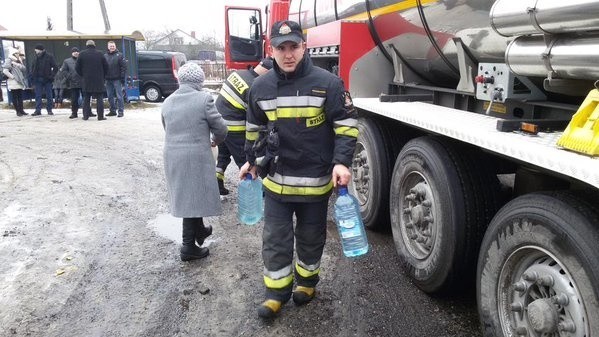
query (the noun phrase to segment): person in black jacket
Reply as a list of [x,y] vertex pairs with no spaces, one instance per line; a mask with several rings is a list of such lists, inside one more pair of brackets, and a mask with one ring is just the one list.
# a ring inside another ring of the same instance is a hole
[[67,87],[70,91],[71,103],[71,114],[68,118],[73,119],[78,117],[79,101],[81,94],[82,79],[80,75],[76,72],[76,63],[79,56],[79,50],[76,46],[71,49],[71,57],[64,60],[61,67],[61,71],[65,72],[67,80]]
[[108,65],[104,57],[102,52],[98,51],[93,40],[86,41],[86,49],[80,53],[76,63],[76,71],[82,78],[82,90],[84,95],[83,108],[83,120],[87,120],[92,115],[91,110],[91,100],[92,96],[97,100],[97,116],[98,120],[105,120],[104,111],[103,95],[105,91],[104,80],[108,69]]
[[36,116],[41,115],[42,103],[42,95],[46,94],[46,108],[48,115],[53,115],[52,109],[53,107],[53,99],[52,84],[58,69],[53,55],[47,52],[46,51],[43,45],[39,44],[35,46],[35,53],[36,55],[33,61],[32,68],[32,75],[35,92],[35,99],[36,105],[34,113],[31,115]]
[[236,71],[230,74],[222,85],[219,95],[216,100],[216,107],[226,121],[228,130],[228,135],[224,142],[218,145],[218,154],[216,168],[216,174],[220,195],[226,195],[230,192],[224,185],[225,170],[230,163],[232,157],[239,168],[245,163],[245,154],[244,150],[245,142],[245,130],[247,102],[247,97],[251,86],[255,78],[265,73],[271,69],[273,62],[270,57],[265,57],[257,66],[252,69],[242,70]]
[[125,79],[127,67],[124,57],[118,50],[114,41],[109,41],[107,44],[108,51],[104,55],[108,64],[108,71],[106,75],[106,86],[110,110],[107,116],[117,116],[116,112],[118,108],[118,117],[123,117],[124,113],[124,109],[123,86]]
[[[273,70],[255,79],[249,93],[246,129],[246,157],[248,161],[240,170],[240,180],[249,171],[255,178],[258,168],[268,173],[263,182],[265,198],[262,256],[264,264],[264,281],[266,289],[266,300],[258,307],[258,315],[263,318],[273,318],[280,310],[282,305],[292,298],[296,305],[304,305],[314,298],[319,277],[321,259],[326,239],[326,222],[329,197],[335,185],[347,185],[351,177],[350,168],[358,134],[357,123],[357,112],[340,78],[314,65],[306,53],[306,44],[299,24],[292,21],[279,21],[272,26],[270,41],[274,62]],[[265,143],[259,136],[262,129],[268,130]],[[264,154],[260,148],[261,142],[266,144]],[[297,258],[294,265],[294,241]],[[296,218],[295,229],[293,222],[294,214]],[[293,290],[294,279],[297,286]]]

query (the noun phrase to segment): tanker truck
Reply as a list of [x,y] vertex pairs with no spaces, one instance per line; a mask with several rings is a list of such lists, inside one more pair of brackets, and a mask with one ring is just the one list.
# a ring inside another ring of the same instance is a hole
[[484,336],[558,336],[599,337],[599,90],[599,0],[364,0],[295,0],[271,1],[263,8],[226,7],[225,57],[229,69],[240,69],[256,63],[268,52],[268,30],[274,21],[287,19],[299,22],[304,32],[309,55],[315,64],[341,76],[359,111],[359,134],[353,161],[351,191],[359,200],[364,223],[372,231],[390,226],[401,265],[388,268],[402,268],[420,290],[433,294],[476,286],[477,306]]

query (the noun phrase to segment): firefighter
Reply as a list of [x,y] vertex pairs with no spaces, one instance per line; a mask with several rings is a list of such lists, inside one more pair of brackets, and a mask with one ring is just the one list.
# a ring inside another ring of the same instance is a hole
[[[240,170],[241,180],[249,171],[255,179],[257,173],[264,176],[263,184],[265,192],[265,213],[262,254],[264,265],[265,301],[258,307],[258,315],[266,319],[275,317],[285,302],[292,298],[296,305],[304,305],[315,297],[315,288],[319,280],[320,264],[326,237],[326,221],[329,195],[337,184],[347,185],[351,179],[350,167],[358,133],[356,116],[357,112],[340,78],[314,65],[306,52],[306,46],[299,23],[289,21],[280,21],[273,24],[270,43],[274,60],[273,70],[255,80],[250,90],[246,129],[246,157],[248,161]],[[293,263],[295,241],[297,260]],[[293,221],[294,214],[296,218],[295,231]],[[267,140],[262,140],[264,133]]]
[[244,148],[245,142],[247,99],[249,88],[252,84],[255,78],[265,73],[272,68],[273,63],[271,57],[265,57],[257,66],[252,69],[233,72],[226,80],[223,84],[216,102],[217,109],[221,114],[227,124],[228,134],[224,142],[218,145],[218,154],[216,168],[216,174],[220,195],[226,195],[230,192],[224,187],[224,174],[227,167],[231,161],[231,155],[239,168],[245,163],[245,157]]

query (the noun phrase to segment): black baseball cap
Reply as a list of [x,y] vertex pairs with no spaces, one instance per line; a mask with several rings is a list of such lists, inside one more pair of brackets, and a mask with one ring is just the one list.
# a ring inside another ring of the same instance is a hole
[[271,46],[277,47],[284,42],[290,41],[298,44],[304,41],[303,34],[301,28],[297,22],[291,21],[279,21],[274,23],[271,30],[270,41]]

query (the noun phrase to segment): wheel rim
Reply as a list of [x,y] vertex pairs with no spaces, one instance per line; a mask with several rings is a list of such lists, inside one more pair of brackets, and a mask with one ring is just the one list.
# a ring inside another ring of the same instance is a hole
[[355,151],[356,155],[355,155],[352,163],[353,179],[354,195],[358,200],[361,206],[365,205],[368,201],[370,189],[370,179],[371,181],[368,157],[366,149],[362,143],[357,142]]
[[157,89],[152,87],[152,88],[147,89],[145,94],[146,98],[152,101],[156,101],[159,97],[159,93]]
[[432,252],[436,238],[436,227],[434,223],[435,205],[435,199],[429,184],[425,177],[418,172],[413,171],[406,176],[401,186],[399,195],[402,212],[400,224],[401,236],[407,249],[412,256],[418,259],[426,259]]
[[575,281],[561,262],[544,248],[533,246],[526,246],[518,249],[507,258],[499,277],[499,284],[497,297],[501,324],[505,336],[528,336],[551,337],[565,336],[572,337],[582,337],[589,336],[588,319],[581,296]]

